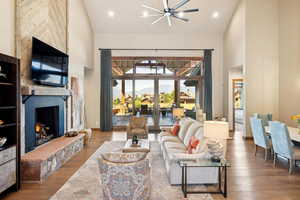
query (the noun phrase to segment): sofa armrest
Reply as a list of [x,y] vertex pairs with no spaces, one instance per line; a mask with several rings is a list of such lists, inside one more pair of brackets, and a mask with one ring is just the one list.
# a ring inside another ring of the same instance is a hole
[[187,161],[199,159],[209,159],[210,157],[208,153],[204,152],[202,153],[193,154],[183,153],[175,153],[170,155],[170,160],[173,162],[183,161]]

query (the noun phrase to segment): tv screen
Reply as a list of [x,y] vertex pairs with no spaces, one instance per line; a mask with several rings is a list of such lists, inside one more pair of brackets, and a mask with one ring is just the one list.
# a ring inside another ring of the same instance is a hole
[[41,41],[33,37],[32,48],[32,56],[31,75],[33,82],[42,85],[54,86],[63,87],[68,84],[68,59],[69,61],[68,55],[60,51]]

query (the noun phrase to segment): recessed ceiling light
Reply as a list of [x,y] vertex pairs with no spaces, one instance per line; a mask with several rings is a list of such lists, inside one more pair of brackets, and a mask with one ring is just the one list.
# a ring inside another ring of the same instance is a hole
[[179,11],[178,16],[182,18],[183,16],[184,18],[184,13],[182,12],[180,12]]
[[219,12],[215,11],[214,13],[213,11],[212,17],[215,19],[219,18],[220,15]]
[[112,11],[108,11],[108,16],[110,17],[114,17],[115,15],[116,14]]
[[143,12],[143,17],[145,17],[145,18],[149,16],[149,13],[146,11]]

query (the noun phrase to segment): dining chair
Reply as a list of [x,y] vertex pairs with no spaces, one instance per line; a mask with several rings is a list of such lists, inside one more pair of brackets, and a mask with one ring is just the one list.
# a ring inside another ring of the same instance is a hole
[[263,120],[256,117],[250,117],[250,124],[254,140],[255,146],[255,151],[254,155],[256,155],[257,151],[257,146],[261,147],[265,149],[265,160],[267,160],[269,151],[272,152],[272,147],[270,138],[267,136],[264,130],[262,121]]
[[254,113],[253,116],[257,118],[262,120],[263,127],[269,126],[269,122],[272,121],[272,114],[264,114]]
[[296,165],[296,161],[300,161],[300,149],[299,147],[295,147],[290,138],[289,132],[286,125],[283,123],[273,121],[275,122],[270,122],[270,132],[272,140],[272,143],[274,151],[274,159],[273,163],[275,167],[276,166],[277,156],[283,157],[287,159],[288,159],[289,165],[289,173],[292,173],[294,164]]

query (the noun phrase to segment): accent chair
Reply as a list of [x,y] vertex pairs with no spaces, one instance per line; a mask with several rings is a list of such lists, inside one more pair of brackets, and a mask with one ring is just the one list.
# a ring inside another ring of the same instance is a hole
[[254,140],[255,146],[255,151],[254,155],[256,155],[258,146],[264,148],[265,150],[265,160],[267,160],[269,150],[271,153],[272,149],[272,146],[270,137],[268,137],[264,130],[263,124],[263,120],[256,117],[250,117],[250,124]]
[[103,185],[103,200],[150,200],[151,191],[150,166],[149,161],[147,157],[147,153],[105,153],[107,154],[102,154],[100,158],[98,159],[102,185]]
[[147,119],[146,117],[138,117],[132,116],[130,120],[127,129],[127,138],[130,139],[135,135],[137,135],[139,139],[144,139],[148,138],[148,134]]
[[287,159],[288,159],[289,165],[289,173],[291,174],[293,170],[294,164],[296,165],[296,161],[300,161],[300,148],[295,146],[292,142],[290,138],[289,132],[286,125],[284,123],[278,122],[270,122],[270,130],[272,141],[274,152],[274,166],[276,166],[277,156],[283,157]]

